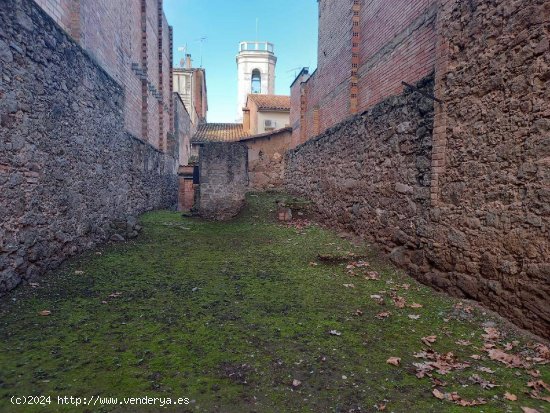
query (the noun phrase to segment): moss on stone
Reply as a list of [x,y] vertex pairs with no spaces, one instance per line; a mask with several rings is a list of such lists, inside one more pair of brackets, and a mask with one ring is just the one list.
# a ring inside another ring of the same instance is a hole
[[[476,307],[469,313],[455,310],[457,301],[419,284],[378,257],[364,245],[354,245],[330,231],[314,225],[301,229],[276,222],[276,201],[287,198],[281,194],[249,195],[247,209],[235,220],[224,223],[207,222],[164,211],[149,213],[140,218],[145,231],[136,241],[106,246],[66,262],[60,269],[43,278],[38,288],[22,287],[4,297],[0,306],[0,411],[75,411],[74,407],[11,406],[10,395],[46,395],[136,397],[188,397],[194,404],[165,409],[180,412],[277,412],[374,411],[375,403],[387,404],[387,411],[451,412],[478,411],[435,399],[429,379],[417,379],[412,369],[413,353],[422,349],[421,336],[438,335],[433,348],[439,352],[453,351],[460,359],[471,361],[473,368],[439,377],[448,382],[445,391],[458,391],[463,398],[485,397],[484,412],[519,411],[519,405],[540,408],[546,402],[534,400],[525,394],[530,377],[524,369],[511,369],[492,361],[467,359],[473,353],[484,355],[480,347],[483,321],[501,322]],[[379,272],[381,280],[367,280],[346,274],[346,262],[323,262],[318,255],[341,256],[351,252],[368,258],[371,270]],[[158,411],[156,407],[98,406],[78,411]],[[409,303],[422,303],[423,308],[394,308],[388,295],[392,288]],[[476,373],[503,386],[486,391],[468,381],[468,377]],[[529,340],[510,327],[501,326],[509,341],[519,339],[524,346]],[[520,397],[516,403],[502,400],[505,390]],[[550,368],[539,365],[543,381],[550,382]],[[393,356],[403,358],[399,367],[388,365],[385,360]],[[369,297],[374,294],[384,294],[387,303],[382,306]],[[491,367],[494,375],[475,371],[475,366]],[[388,319],[377,319],[375,314],[387,310],[393,313]],[[459,339],[472,341],[472,345],[463,347],[454,343]],[[51,310],[51,316],[38,316],[40,310]],[[292,387],[293,378],[303,382],[297,389]],[[419,320],[409,319],[408,314],[420,314]],[[335,329],[341,336],[328,334]],[[359,309],[364,315],[353,315]]]

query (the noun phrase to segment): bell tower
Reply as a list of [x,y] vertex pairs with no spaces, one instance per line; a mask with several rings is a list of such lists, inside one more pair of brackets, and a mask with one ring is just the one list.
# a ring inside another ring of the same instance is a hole
[[274,47],[272,43],[255,41],[244,41],[239,44],[239,51],[236,58],[238,73],[238,96],[237,121],[241,122],[243,117],[242,110],[246,103],[247,95],[252,93],[265,94],[274,94],[275,88],[275,68],[277,59],[274,53]]

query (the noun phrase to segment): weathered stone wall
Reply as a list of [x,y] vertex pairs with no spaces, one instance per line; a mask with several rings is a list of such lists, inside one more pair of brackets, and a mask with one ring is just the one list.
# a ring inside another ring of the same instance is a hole
[[225,220],[237,215],[244,205],[248,182],[247,165],[247,147],[244,143],[212,142],[201,144],[199,151],[199,164],[200,178],[198,208],[199,215],[208,219]]
[[479,0],[470,2],[457,2],[445,20],[443,34],[448,44],[447,71],[441,75],[445,113],[443,149],[446,156],[433,164],[440,169],[434,185],[438,185],[433,210],[433,244],[426,254],[432,270],[424,275],[417,271],[426,281],[474,298],[502,314],[511,317],[520,325],[542,334],[550,335],[550,52],[550,2],[543,0]]
[[175,206],[177,195],[176,159],[129,135],[124,129],[124,95],[120,86],[104,71],[38,7],[32,1],[0,0],[0,293],[55,267],[66,258],[107,239],[112,233],[111,224],[154,208],[170,208]]
[[291,147],[292,131],[289,127],[279,131],[250,139],[244,141],[248,148],[248,163],[249,187],[253,190],[261,190],[283,188],[284,163],[284,158],[287,150]]
[[[429,219],[431,138],[433,119],[433,102],[416,93],[408,92],[402,95],[390,98],[362,114],[329,129],[324,133],[289,152],[286,160],[285,183],[287,189],[294,193],[310,198],[315,204],[322,219],[341,228],[366,236],[385,246],[388,252],[403,245],[418,246],[418,236],[426,233]],[[426,91],[433,90],[433,82],[431,76],[418,85]]]
[[[549,41],[550,4],[544,0],[473,0],[442,3],[439,18],[438,59],[435,90],[444,103],[434,112],[426,99],[415,93],[390,98],[360,116],[333,127],[317,138],[298,147],[288,155],[285,182],[289,190],[313,199],[323,219],[377,241],[396,262],[421,281],[454,295],[474,298],[520,325],[550,338],[550,108],[550,64]],[[428,80],[423,87],[432,94],[432,85]]]

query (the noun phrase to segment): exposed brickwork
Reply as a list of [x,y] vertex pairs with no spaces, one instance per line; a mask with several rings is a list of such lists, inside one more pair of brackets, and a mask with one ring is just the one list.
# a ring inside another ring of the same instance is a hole
[[4,79],[0,87],[0,293],[13,288],[23,280],[30,280],[57,266],[66,258],[106,240],[113,233],[115,221],[124,222],[147,210],[175,207],[177,190],[177,160],[129,134],[124,127],[124,89],[39,8],[31,0],[2,0],[0,11],[0,62]]
[[171,103],[172,51],[170,40],[170,29],[162,10],[162,0],[35,0],[38,4],[88,52],[118,82],[123,86],[125,92],[124,123],[129,132],[163,150],[167,148],[167,135],[172,129],[173,120]]
[[[367,24],[362,37],[366,68],[360,69],[360,104],[377,101],[387,93],[398,93],[397,80],[411,82],[431,67],[435,69],[435,88],[430,80],[423,84],[424,90],[443,100],[441,105],[408,90],[402,95],[390,97],[370,109],[362,116],[340,123],[289,154],[285,181],[289,189],[314,200],[321,214],[327,221],[375,240],[388,252],[393,260],[423,282],[452,294],[476,299],[525,328],[550,337],[550,265],[550,174],[550,112],[547,103],[550,99],[550,59],[549,37],[550,5],[546,0],[485,0],[445,2],[371,2],[364,6],[361,22]],[[381,16],[392,18],[393,25],[384,20]]]
[[[320,0],[319,5],[319,40],[318,69],[306,82],[301,90],[296,86],[291,89],[293,94],[299,93],[304,96],[302,119],[299,125],[293,122],[293,142],[302,142],[358,112],[364,111],[389,96],[400,94],[403,90],[402,81],[413,83],[433,72],[435,65],[436,22],[438,0],[420,0],[412,2],[408,0]],[[314,121],[317,112],[320,120],[318,126]]]

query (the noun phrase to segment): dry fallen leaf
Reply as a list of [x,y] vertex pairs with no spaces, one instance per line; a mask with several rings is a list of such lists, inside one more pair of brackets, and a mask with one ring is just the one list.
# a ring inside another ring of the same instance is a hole
[[122,294],[121,292],[113,292],[115,293],[111,293],[109,296],[109,298],[117,298],[123,295]]
[[521,408],[523,413],[541,413],[537,410],[532,408],[527,407],[523,407],[523,405]]
[[412,303],[412,304],[408,306],[411,308],[422,308],[423,306],[422,304],[416,303]]
[[84,271],[80,270],[75,270],[74,274],[77,275],[83,275],[84,273]]
[[41,316],[47,316],[51,315],[51,311],[49,310],[43,310],[38,313]]
[[381,403],[377,404],[376,403],[375,408],[379,411],[384,411],[386,409],[386,405]]
[[380,277],[378,272],[374,271],[368,271],[364,276],[365,279],[370,280],[380,280]]
[[476,360],[480,360],[481,358],[481,356],[476,354],[474,354],[469,357]]
[[490,349],[487,351],[491,360],[495,360],[505,364],[510,367],[526,367],[526,363],[517,355],[509,354],[499,349]]
[[467,340],[459,340],[455,342],[457,344],[462,346],[466,346],[471,345],[471,342]]
[[484,372],[491,374],[494,374],[494,371],[489,368],[485,367],[478,367],[478,370]]
[[359,309],[357,309],[354,313],[354,315],[358,316],[362,316],[363,314],[363,312]]
[[292,383],[292,386],[294,387],[298,387],[303,383],[300,380],[294,379]]
[[346,288],[355,288],[355,285],[353,284],[344,284],[342,285]]
[[396,366],[400,366],[399,365],[401,361],[401,358],[397,357],[390,357],[386,362],[389,364]]
[[410,319],[417,320],[420,318],[420,315],[410,314],[408,316]]
[[500,333],[496,328],[492,327],[488,327],[483,330],[487,333],[486,334],[482,334],[482,338],[483,337],[485,341],[495,341],[499,339],[500,337]]
[[437,337],[436,335],[434,335],[430,336],[422,337],[421,341],[428,346],[429,346],[436,341]]
[[36,288],[40,286],[39,285],[38,283],[30,282],[29,284],[32,288]]
[[515,401],[517,400],[517,396],[508,392],[505,392],[504,397],[506,399],[511,401]]
[[342,333],[336,330],[330,330],[329,333],[330,335],[341,336]]
[[484,379],[478,375],[476,374],[475,374],[471,376],[470,375],[469,380],[475,384],[479,384],[483,389],[490,389],[498,386],[500,386],[495,384]]
[[437,398],[441,400],[444,400],[446,398],[444,393],[443,393],[437,389],[434,388],[432,392],[433,395]]
[[314,262],[309,262],[309,266],[313,266],[311,267],[315,266],[318,266],[318,263]]
[[533,377],[537,378],[540,377],[540,371],[538,370],[530,370],[526,372]]
[[382,312],[376,315],[376,318],[381,319],[383,319],[389,317],[391,314],[391,312],[387,311],[383,311],[385,312]]
[[398,308],[404,308],[406,304],[406,299],[400,296],[395,296],[391,298],[393,299],[394,305]]

